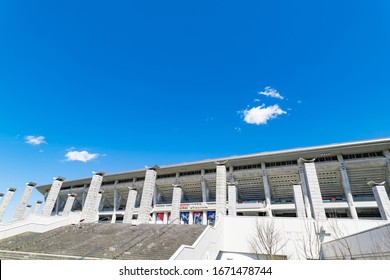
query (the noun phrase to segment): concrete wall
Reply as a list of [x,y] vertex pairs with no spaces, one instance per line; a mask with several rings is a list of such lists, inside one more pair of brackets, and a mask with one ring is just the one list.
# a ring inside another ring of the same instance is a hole
[[340,238],[323,244],[322,249],[322,259],[390,259],[390,223],[345,237]]
[[30,231],[31,232],[38,232],[40,233],[48,231],[64,226],[69,225],[73,223],[77,223],[80,219],[81,213],[77,212],[78,213],[70,213],[69,217],[56,216],[48,217],[44,217],[37,215],[31,214],[26,220],[10,222],[2,225],[0,225],[0,239],[6,238],[12,236]]
[[244,260],[247,259],[264,259],[264,256],[257,256],[249,243],[255,234],[256,220],[265,223],[274,222],[275,230],[281,233],[280,243],[284,244],[283,248],[275,255],[281,255],[293,260],[312,259],[319,259],[321,248],[321,244],[327,241],[336,239],[338,235],[346,236],[376,227],[386,222],[379,220],[375,221],[346,219],[330,219],[324,223],[319,223],[312,219],[303,218],[261,217],[234,217],[226,216],[214,227],[208,228],[198,239],[193,246],[183,246],[173,255],[171,259],[191,260],[200,259]]
[[220,251],[223,250],[224,238],[223,232],[224,228],[224,219],[220,219],[214,227],[207,227],[205,231],[201,235],[192,246],[182,245],[169,260],[200,260],[209,259],[213,260],[216,259]]

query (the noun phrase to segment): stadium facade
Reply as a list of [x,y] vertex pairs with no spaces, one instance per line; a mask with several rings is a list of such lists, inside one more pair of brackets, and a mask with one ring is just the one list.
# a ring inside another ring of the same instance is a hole
[[[28,199],[35,184],[31,182],[27,185],[13,217],[14,222],[36,216],[49,219],[55,217],[75,217],[85,223],[126,223],[136,225],[148,223],[167,224],[194,224],[215,226],[218,222],[228,223],[239,224],[241,220],[253,224],[254,219],[273,220],[281,225],[290,223],[301,224],[290,232],[301,232],[305,221],[314,221],[316,234],[323,232],[321,242],[328,241],[386,224],[390,218],[390,138],[261,153],[165,166],[155,166],[139,170],[110,174],[96,172],[89,178],[67,181],[62,177],[58,177],[50,184],[36,186],[37,190],[45,197],[41,215],[38,209],[43,201],[38,201],[34,206],[28,205]],[[345,229],[343,236],[327,234],[329,220],[340,221]],[[251,251],[241,246],[225,251],[225,257],[234,255],[247,256]],[[14,189],[9,189],[5,195],[0,208],[0,216],[4,214]],[[223,258],[223,251],[214,249],[213,257]],[[204,252],[200,258],[206,258]],[[230,239],[225,236],[225,243]],[[30,207],[33,213],[29,215]],[[252,231],[248,225],[248,231]]]

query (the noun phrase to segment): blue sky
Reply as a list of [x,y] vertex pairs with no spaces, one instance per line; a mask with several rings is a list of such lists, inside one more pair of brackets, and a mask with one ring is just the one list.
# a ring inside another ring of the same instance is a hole
[[[69,179],[89,177],[92,171],[103,170],[110,173],[142,168],[146,165],[162,165],[267,151],[359,140],[390,137],[390,117],[388,109],[390,88],[390,3],[386,1],[281,1],[69,1],[12,1],[0,1],[0,192],[12,186],[18,189],[5,219],[9,218],[27,182],[50,183],[53,177],[61,175]],[[35,190],[29,202],[43,198]]]

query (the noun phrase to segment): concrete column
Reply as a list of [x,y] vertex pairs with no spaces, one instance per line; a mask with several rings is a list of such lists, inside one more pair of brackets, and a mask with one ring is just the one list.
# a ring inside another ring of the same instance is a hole
[[64,207],[64,209],[62,213],[62,216],[68,216],[70,213],[72,209],[75,199],[75,197],[78,195],[74,193],[71,194],[68,194],[68,199],[67,197],[66,203]]
[[96,201],[95,209],[95,218],[93,222],[98,222],[99,220],[99,213],[102,209],[104,205],[105,198],[103,198],[103,195],[104,191],[102,190],[101,189],[98,193]]
[[386,191],[385,186],[384,187],[385,182],[380,183],[376,183],[372,181],[368,182],[368,183],[372,188],[381,216],[382,220],[390,220],[390,203],[389,198]]
[[216,179],[216,223],[222,216],[226,216],[226,203],[227,193],[226,195],[227,190],[226,173],[226,169],[225,162],[222,163],[216,162],[217,166]]
[[26,205],[26,207],[24,211],[22,219],[24,220],[29,216],[30,212],[32,206],[30,205]]
[[304,201],[302,193],[302,189],[300,184],[294,184],[293,187],[294,199],[295,203],[296,215],[298,218],[305,218],[306,216],[305,210]]
[[13,216],[12,221],[20,220],[23,219],[23,215],[24,215],[27,204],[32,192],[32,191],[36,184],[37,183],[31,182],[27,184],[20,200],[17,206]]
[[147,170],[146,173],[143,189],[142,194],[140,207],[139,211],[138,220],[141,223],[148,223],[148,222],[150,218],[150,214],[153,208],[152,205],[153,198],[156,182],[157,173],[155,170],[159,168],[156,166],[152,168]]
[[264,186],[265,200],[267,215],[267,216],[272,217],[271,202],[271,189],[269,184],[267,175],[266,170],[266,166],[264,162],[261,163],[262,172],[263,186]]
[[137,196],[137,191],[131,188],[129,188],[129,192],[126,204],[126,207],[124,215],[123,222],[124,223],[132,224],[132,219],[135,205]]
[[301,184],[302,191],[304,202],[305,210],[307,219],[308,218],[313,218],[310,201],[309,194],[307,186],[306,180],[303,163],[298,160],[297,164],[298,164],[300,180]]
[[228,185],[228,215],[231,216],[236,216],[237,214],[236,208],[237,200],[237,193],[236,182],[230,182]]
[[189,225],[192,225],[193,223],[194,218],[193,217],[193,211],[189,211]]
[[170,222],[173,224],[180,224],[180,207],[182,195],[182,190],[180,186],[181,185],[172,185],[174,186],[173,190],[172,205],[171,211]]
[[390,154],[389,150],[387,150],[383,151],[383,152],[386,158],[388,171],[388,177],[387,179],[389,183],[390,181]]
[[1,202],[4,196],[4,193],[0,193],[0,202]]
[[119,198],[117,197],[119,196],[118,191],[116,186],[118,182],[118,180],[116,180],[114,184],[114,187],[113,192],[114,192],[113,197],[113,213],[111,221],[111,223],[115,223],[116,221],[116,213],[119,207],[118,202]]
[[100,196],[98,203],[97,201],[98,208],[97,206],[98,212],[103,210],[105,203],[107,199],[104,197],[103,196],[104,190],[100,190],[99,193],[99,198]]
[[168,224],[169,223],[168,218],[168,212],[164,212],[164,215],[163,220],[164,218],[163,222],[164,224]]
[[4,196],[2,201],[0,205],[0,222],[1,222],[4,215],[8,207],[12,197],[14,194],[16,190],[16,188],[8,188],[7,192]]
[[155,225],[156,221],[156,214],[154,211],[152,214],[152,223],[154,223]]
[[203,211],[203,219],[202,223],[203,225],[207,225],[207,211]]
[[44,217],[51,216],[51,215],[62,185],[65,178],[60,176],[56,178],[55,177],[47,197],[46,201],[42,210],[42,216],[46,216]]
[[235,183],[234,174],[233,175],[234,169],[234,167],[233,166],[229,166],[229,182],[231,183]]
[[81,220],[84,220],[85,223],[91,223],[96,222],[96,216],[100,203],[101,198],[101,194],[99,194],[99,191],[102,183],[103,177],[105,173],[102,171],[96,173],[92,177],[92,179],[90,185],[85,201],[83,209],[82,208]]
[[207,202],[209,199],[209,190],[207,186],[207,184],[205,178],[205,170],[201,170],[201,178],[202,194],[202,202]]
[[342,155],[337,155],[338,160],[340,164],[342,180],[342,184],[345,195],[349,208],[351,216],[354,219],[358,219],[358,217],[356,209],[354,203],[349,180],[344,160]]
[[84,208],[86,198],[87,192],[85,191],[87,187],[87,184],[84,184],[82,194],[81,205],[83,210]]
[[33,214],[38,214],[39,209],[43,202],[44,201],[38,200],[35,204],[32,211]]
[[58,196],[56,201],[55,208],[55,215],[58,215],[59,213],[59,211],[61,203],[61,198],[62,197]]
[[322,198],[318,179],[315,165],[314,160],[307,160],[300,158],[299,161],[303,164],[305,177],[309,194],[311,201],[311,206],[313,217],[317,222],[323,222],[327,220],[324,207]]
[[158,190],[157,185],[155,185],[153,195],[153,206],[157,205],[159,202],[161,198],[161,195]]

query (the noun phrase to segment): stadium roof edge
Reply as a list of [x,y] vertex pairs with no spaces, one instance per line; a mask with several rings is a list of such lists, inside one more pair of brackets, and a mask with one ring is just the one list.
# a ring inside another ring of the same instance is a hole
[[[378,146],[382,149],[381,145],[390,145],[390,138],[380,138],[380,139],[357,141],[332,144],[316,146],[312,146],[304,148],[303,147],[283,150],[262,152],[260,153],[250,154],[220,158],[203,160],[192,162],[185,162],[176,164],[161,166],[158,173],[165,173],[164,171],[171,169],[178,169],[182,170],[188,167],[200,165],[214,164],[218,161],[227,161],[227,165],[232,162],[249,161],[260,157],[264,160],[276,157],[281,158],[285,156],[293,156],[297,154],[304,155],[309,155],[314,152],[315,152],[319,155],[324,153],[331,152],[332,154],[348,152],[349,151],[359,150],[359,148],[365,148],[370,147],[374,149]],[[135,175],[144,173],[146,169],[142,169],[132,170],[109,174],[105,175],[104,178],[116,177],[131,173]],[[76,179],[64,182],[67,185],[88,180],[89,181],[91,177]],[[37,186],[37,189],[49,187],[51,184]],[[346,148],[347,150],[340,151]]]

